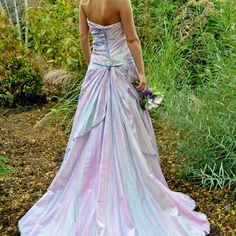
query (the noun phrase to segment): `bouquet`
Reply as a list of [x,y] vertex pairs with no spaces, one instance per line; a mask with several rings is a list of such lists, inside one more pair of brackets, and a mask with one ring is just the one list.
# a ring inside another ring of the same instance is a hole
[[[153,93],[149,87],[148,86],[144,92],[142,92],[138,91],[140,96],[139,99],[139,103],[142,109],[145,110],[145,109],[150,110],[153,108],[158,107],[161,103],[163,99],[163,96],[158,94]],[[132,82],[132,84],[135,88],[136,90],[136,85],[137,87],[139,83],[140,82],[136,80]]]

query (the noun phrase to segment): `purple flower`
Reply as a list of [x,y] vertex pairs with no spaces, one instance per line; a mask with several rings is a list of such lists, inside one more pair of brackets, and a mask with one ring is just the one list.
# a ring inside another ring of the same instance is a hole
[[[154,94],[148,86],[147,86],[146,90],[143,92],[138,91],[140,96],[139,101],[139,103],[141,107],[143,110],[147,109],[149,110],[158,106],[159,106],[163,99],[163,96],[161,95]],[[136,86],[138,85],[138,81],[137,81],[132,82],[132,83],[136,90],[137,90]]]
[[145,94],[143,95],[147,98],[154,98],[155,96],[155,94],[151,91],[149,87],[147,87],[143,94]]

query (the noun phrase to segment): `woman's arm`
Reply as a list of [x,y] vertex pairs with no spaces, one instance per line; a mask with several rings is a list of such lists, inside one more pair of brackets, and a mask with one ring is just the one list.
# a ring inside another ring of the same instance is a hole
[[145,91],[146,87],[146,83],[144,67],[144,63],[142,57],[142,51],[139,38],[136,32],[136,31],[133,18],[133,12],[131,4],[129,0],[119,0],[119,11],[124,31],[130,51],[134,59],[135,63],[138,73],[138,77],[140,82],[137,88],[140,92],[141,92]]
[[[86,20],[86,16],[83,10],[81,3],[80,4],[79,18],[80,32],[80,41],[82,50],[86,60],[87,66],[90,62],[91,52],[89,38],[89,27]],[[81,0],[80,2],[82,2]]]

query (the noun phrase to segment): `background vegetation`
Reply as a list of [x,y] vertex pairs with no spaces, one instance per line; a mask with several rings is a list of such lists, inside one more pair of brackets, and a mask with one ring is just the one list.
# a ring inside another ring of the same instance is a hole
[[[235,63],[236,59],[235,44],[235,7],[232,1],[203,0],[177,1],[166,0],[162,1],[158,0],[140,1],[133,0],[134,13],[137,30],[142,43],[148,83],[153,88],[157,88],[165,94],[165,100],[161,108],[151,114],[158,119],[164,119],[172,124],[173,130],[178,131],[181,135],[177,136],[180,162],[184,160],[186,164],[180,171],[181,176],[198,182],[211,188],[227,186],[234,191],[236,187],[236,156],[235,152],[236,144],[235,126],[236,96]],[[24,62],[30,56],[29,51],[39,53],[48,66],[48,71],[58,68],[77,72],[77,77],[65,92],[53,110],[54,115],[65,116],[70,129],[72,115],[75,109],[85,68],[85,64],[79,44],[78,11],[79,1],[53,1],[45,0],[35,4],[34,1],[27,11],[22,10],[22,2],[18,1],[19,14],[23,26],[20,31],[24,33],[27,25],[27,51],[23,50],[20,44],[16,42],[17,37],[8,37],[18,33],[5,20],[2,29],[1,49],[3,53],[0,58],[1,64],[1,87],[0,102],[4,105],[12,105],[20,102],[22,97],[40,93],[42,89],[42,80],[39,72],[33,72],[25,62],[23,71],[14,64],[19,65],[20,55],[25,56]],[[8,5],[8,12],[13,22],[17,22],[12,5]],[[2,0],[2,6],[6,9],[6,4]],[[28,86],[15,86],[20,83]],[[14,71],[8,71],[14,66]]]
[[232,2],[210,1],[196,1],[192,0],[184,4],[179,1],[167,4],[166,0],[157,8],[156,1],[152,1],[153,7],[149,8],[152,23],[150,32],[143,32],[143,37],[147,36],[153,40],[143,39],[147,42],[145,54],[147,69],[147,75],[152,86],[158,86],[165,91],[165,103],[160,111],[158,109],[158,115],[172,124],[175,130],[179,131],[181,135],[176,137],[178,141],[178,149],[180,153],[180,163],[186,163],[181,169],[181,176],[195,181],[211,188],[226,186],[235,191],[236,183],[236,158],[235,154],[236,142],[235,124],[236,106],[236,100],[235,91],[236,87],[235,58],[235,18],[234,14],[235,8]]

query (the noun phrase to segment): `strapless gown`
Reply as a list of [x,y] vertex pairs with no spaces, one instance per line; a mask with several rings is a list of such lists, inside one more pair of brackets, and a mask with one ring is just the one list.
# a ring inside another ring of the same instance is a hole
[[202,236],[210,233],[210,225],[206,214],[195,211],[195,201],[187,195],[180,192],[172,191],[168,186],[161,169],[157,145],[151,120],[148,111],[140,108],[139,101],[139,94],[130,82],[137,79],[136,67],[128,47],[121,22],[105,26],[87,20],[93,37],[93,48],[91,58],[81,89],[71,131],[62,163],[54,178],[44,194],[25,214],[18,222],[18,227],[22,236]]

